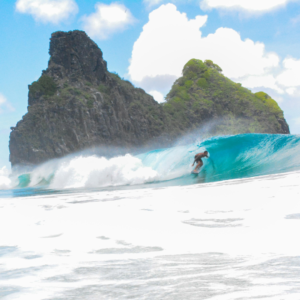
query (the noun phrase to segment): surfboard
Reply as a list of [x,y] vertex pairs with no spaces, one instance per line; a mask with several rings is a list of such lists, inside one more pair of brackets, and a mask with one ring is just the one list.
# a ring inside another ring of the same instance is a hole
[[192,171],[191,174],[196,175],[200,174],[199,173],[199,171]]

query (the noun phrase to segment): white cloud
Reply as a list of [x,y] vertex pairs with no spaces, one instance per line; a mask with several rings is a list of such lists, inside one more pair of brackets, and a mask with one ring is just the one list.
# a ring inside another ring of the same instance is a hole
[[283,60],[283,67],[276,79],[277,84],[284,89],[285,89],[285,93],[294,98],[299,98],[300,96],[300,59],[298,60],[294,58],[290,57],[289,57]]
[[200,3],[200,7],[204,10],[212,9],[231,10],[241,10],[245,11],[249,13],[261,13],[273,10],[278,8],[283,7],[290,2],[295,2],[299,0],[225,0],[227,1],[221,0],[202,0]]
[[12,105],[8,102],[5,96],[0,93],[0,114],[4,112],[5,110],[10,111],[10,112],[15,110]]
[[45,23],[52,23],[56,24],[62,21],[67,19],[71,16],[77,14],[78,10],[78,6],[74,0],[18,0],[16,3],[16,10],[21,13],[30,14],[34,17],[35,20]]
[[135,20],[128,8],[121,4],[116,3],[112,3],[109,5],[98,3],[95,6],[96,12],[82,18],[84,30],[88,33],[91,37],[101,39],[106,39],[110,36],[116,32],[122,31],[126,29],[128,25],[133,24]]
[[300,60],[297,60],[293,58],[285,58],[283,62],[284,69],[282,73],[277,77],[277,82],[281,85],[285,87],[300,87]]
[[250,87],[264,87],[272,88],[279,92],[283,92],[277,85],[275,78],[272,74],[272,69],[279,67],[279,58],[276,53],[267,52],[263,43],[255,42],[249,39],[242,40],[240,34],[233,29],[225,28],[220,28],[214,33],[203,38],[199,29],[204,26],[208,16],[198,16],[194,19],[189,20],[185,13],[180,13],[174,4],[167,4],[160,7],[149,14],[149,19],[133,48],[131,62],[129,68],[129,74],[132,80],[138,85],[146,89],[146,91],[155,90],[162,92],[169,90],[171,86],[170,81],[165,81],[166,85],[157,89],[153,86],[149,87],[150,82],[155,82],[157,78],[175,78],[179,77],[186,62],[193,58],[204,60],[211,59],[223,69],[223,74],[238,82],[242,82]]
[[165,101],[163,94],[155,90],[152,90],[147,93],[151,95],[152,95],[155,100],[159,103],[161,103]]
[[[198,29],[203,26],[207,20],[207,16],[198,16],[192,20],[188,20],[186,14],[178,12],[175,5],[171,4],[167,4],[160,7],[149,14],[149,22],[143,27],[143,31],[133,47],[131,62],[129,68],[129,74],[133,81],[141,81],[146,77],[155,77],[159,75],[172,75],[177,77],[181,75],[182,68],[188,59],[192,58],[194,53],[193,44],[197,41],[201,39],[201,33]],[[192,40],[196,37],[196,41]]]
[[255,42],[249,39],[242,40],[239,33],[232,29],[226,28],[218,28],[214,34],[210,34],[205,38],[203,38],[200,46],[197,50],[199,59],[206,59],[210,58],[216,63],[220,65],[223,70],[225,75],[232,78],[239,78],[251,75],[260,76],[266,74],[268,70],[279,65],[279,58],[277,54],[265,51],[265,47],[263,43]]
[[293,87],[292,88],[288,88],[285,90],[288,95],[292,96],[296,94],[297,92],[297,88]]
[[244,79],[241,79],[240,82],[243,86],[245,86],[249,88],[253,88],[260,87],[269,88],[275,90],[277,93],[282,94],[284,93],[284,90],[277,85],[276,78],[271,74],[266,74],[268,75],[258,76],[248,76]]

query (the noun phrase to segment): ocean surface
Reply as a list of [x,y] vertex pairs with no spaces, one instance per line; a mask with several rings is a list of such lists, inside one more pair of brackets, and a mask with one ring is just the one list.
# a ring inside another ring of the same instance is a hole
[[[126,155],[109,159],[86,154],[78,154],[64,158],[50,161],[31,170],[19,169],[12,173],[5,168],[0,169],[0,299],[60,300],[137,299],[201,299],[224,300],[259,299],[300,300],[300,244],[298,235],[300,230],[300,136],[287,135],[246,134],[242,135],[215,137],[165,149],[159,149],[136,155]],[[198,176],[191,174],[194,154],[205,150],[209,151],[209,159],[203,159],[204,165]]]

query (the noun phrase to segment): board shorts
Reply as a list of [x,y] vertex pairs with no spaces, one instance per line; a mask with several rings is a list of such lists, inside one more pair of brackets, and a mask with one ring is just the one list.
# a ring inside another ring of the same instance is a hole
[[203,165],[203,162],[201,158],[196,158],[198,159],[195,159],[196,164],[197,163],[201,162]]

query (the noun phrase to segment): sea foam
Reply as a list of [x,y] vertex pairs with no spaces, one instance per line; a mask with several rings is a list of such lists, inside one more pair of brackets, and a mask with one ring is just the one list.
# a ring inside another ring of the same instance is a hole
[[10,172],[6,167],[2,167],[0,170],[0,190],[8,189],[12,188],[12,180],[9,178]]

